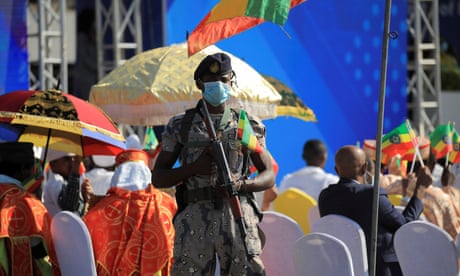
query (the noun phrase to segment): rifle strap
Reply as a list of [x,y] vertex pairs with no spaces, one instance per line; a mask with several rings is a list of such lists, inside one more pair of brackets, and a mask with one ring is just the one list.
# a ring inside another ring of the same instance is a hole
[[[192,124],[194,118],[196,113],[200,114],[202,116],[199,110],[201,101],[200,101],[198,105],[194,108],[186,110],[185,114],[182,120],[181,128],[180,133],[181,141],[184,147],[205,147],[209,145],[209,141],[188,141],[189,134]],[[226,107],[223,114],[217,130],[216,131],[217,135],[221,134],[227,125],[229,121],[230,117],[232,113],[230,108]]]

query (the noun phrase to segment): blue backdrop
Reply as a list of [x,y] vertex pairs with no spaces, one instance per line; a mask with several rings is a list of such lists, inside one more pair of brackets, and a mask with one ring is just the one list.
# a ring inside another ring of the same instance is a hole
[[20,89],[28,89],[29,85],[28,64],[27,41],[26,7],[27,1],[25,0],[2,0],[0,3],[0,95],[9,92]]
[[[302,148],[305,141],[314,138],[322,139],[327,145],[330,153],[326,168],[330,172],[334,171],[334,155],[337,149],[346,144],[362,143],[364,139],[373,139],[376,135],[382,42],[385,1],[337,0],[310,0],[292,9],[283,31],[277,24],[265,23],[238,35],[219,42],[217,46],[238,56],[246,61],[261,73],[275,77],[289,86],[317,115],[318,123],[305,122],[295,118],[281,117],[264,121],[267,127],[267,142],[269,149],[279,164],[280,170],[277,180],[277,185],[285,174],[298,169],[305,165],[301,157]],[[406,44],[407,26],[405,21],[407,9],[406,1],[393,1],[390,30],[399,32],[399,39],[390,41],[385,111],[384,132],[388,131],[402,123],[406,117]],[[201,0],[189,1],[169,0],[167,12],[167,44],[184,42],[187,31],[191,32],[199,22],[217,2]]]

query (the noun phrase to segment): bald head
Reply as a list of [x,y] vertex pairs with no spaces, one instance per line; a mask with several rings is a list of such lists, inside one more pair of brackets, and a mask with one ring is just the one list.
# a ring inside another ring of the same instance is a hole
[[335,158],[335,167],[337,174],[341,177],[354,179],[362,182],[366,169],[366,156],[365,152],[361,149],[355,146],[344,146],[337,151]]

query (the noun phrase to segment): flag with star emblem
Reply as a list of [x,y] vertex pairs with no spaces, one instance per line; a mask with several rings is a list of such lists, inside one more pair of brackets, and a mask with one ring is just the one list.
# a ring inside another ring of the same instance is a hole
[[411,149],[415,147],[417,142],[416,136],[413,130],[410,126],[407,121],[406,121],[385,135],[382,139],[382,153],[390,157],[399,154],[403,156]]
[[437,126],[434,130],[430,135],[430,140],[432,152],[435,154],[435,159],[439,159],[443,157],[448,153],[453,150],[452,136],[454,131],[452,123]]

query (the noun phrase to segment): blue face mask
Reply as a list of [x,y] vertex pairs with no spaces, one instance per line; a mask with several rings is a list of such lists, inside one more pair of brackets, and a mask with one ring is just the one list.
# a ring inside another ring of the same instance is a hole
[[230,97],[231,88],[229,84],[224,83],[220,81],[217,81],[213,82],[205,82],[204,85],[204,89],[203,96],[206,101],[210,104],[214,106],[218,106],[222,104],[227,101]]

